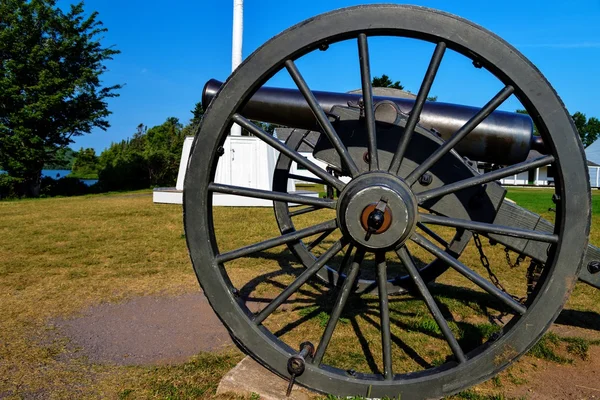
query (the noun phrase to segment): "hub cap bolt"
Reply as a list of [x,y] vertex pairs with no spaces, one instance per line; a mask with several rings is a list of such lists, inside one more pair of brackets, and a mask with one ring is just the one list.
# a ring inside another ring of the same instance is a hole
[[370,162],[370,157],[368,152],[365,152],[363,155],[363,161],[367,164],[371,163]]
[[591,274],[595,274],[599,272],[600,272],[600,261],[591,261],[588,265],[588,270]]
[[383,225],[385,213],[377,209],[376,209],[372,212],[371,212],[368,218],[368,227],[376,231]]
[[419,178],[419,183],[424,186],[427,186],[431,184],[433,180],[432,176],[430,173],[426,173]]
[[382,198],[377,204],[375,209],[369,214],[367,221],[367,225],[368,229],[367,234],[364,241],[368,241],[372,234],[377,232],[383,224],[385,220],[385,210],[387,203],[387,199]]

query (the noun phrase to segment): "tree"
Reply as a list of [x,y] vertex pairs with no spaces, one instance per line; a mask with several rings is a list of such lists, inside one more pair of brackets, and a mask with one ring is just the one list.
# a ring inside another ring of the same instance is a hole
[[386,75],[384,74],[380,77],[374,77],[372,80],[372,86],[375,87],[387,87],[402,90],[404,89],[404,86],[398,81],[392,82],[390,78]]
[[[404,89],[404,86],[398,81],[393,82],[385,73],[380,77],[374,77],[372,80],[372,87],[387,87],[402,90]],[[431,102],[435,102],[438,100],[438,96],[427,96],[426,100]]]
[[79,178],[96,179],[98,172],[98,158],[93,148],[89,148],[83,149],[82,147],[78,153],[77,151],[72,167],[72,175]]
[[[587,119],[586,115],[580,112],[575,112],[572,116],[572,118],[580,136],[583,146],[587,147],[591,144],[597,140],[600,135],[600,121],[598,118],[594,117]],[[515,112],[522,114],[529,114],[525,109],[519,109]],[[539,132],[536,126],[534,124],[534,134],[539,136]]]
[[24,179],[26,195],[35,196],[39,194],[41,170],[45,164],[52,163],[57,157],[58,151],[73,142],[72,138],[89,132],[95,127],[105,130],[109,127],[107,99],[115,96],[121,85],[104,86],[100,79],[106,68],[104,63],[120,52],[110,47],[104,48],[97,37],[108,30],[97,20],[98,12],[84,16],[83,3],[72,5],[66,14],[56,6],[56,0],[1,0],[0,5],[0,168],[6,170],[10,176]]
[[75,158],[77,153],[69,147],[59,148],[56,153],[53,161],[49,162],[44,165],[44,169],[66,169],[71,170]]
[[147,129],[143,124],[139,124],[132,138],[118,143],[113,143],[109,148],[102,152],[99,158],[99,178],[100,184],[104,190],[126,190],[146,188],[153,186],[173,186],[176,181],[183,144],[185,137],[185,131],[177,118],[169,117],[163,124]]
[[190,122],[190,123],[195,125],[196,124],[200,122],[204,114],[204,110],[203,106],[201,102],[197,102],[194,108],[191,112],[193,116]]
[[598,118],[594,117],[587,119],[586,115],[580,112],[576,112],[571,116],[577,128],[582,142],[585,148],[597,140],[600,135],[600,121]]
[[144,152],[144,157],[146,161],[148,177],[151,185],[156,186],[174,185],[177,177],[183,144],[185,137],[183,134],[183,127],[177,118],[169,117],[162,125],[156,126],[148,130],[146,134],[146,146]]
[[191,136],[195,135],[195,131],[197,126],[201,121],[205,111],[201,102],[196,102],[194,109],[190,111],[192,113],[192,117],[187,125],[183,129],[183,136]]

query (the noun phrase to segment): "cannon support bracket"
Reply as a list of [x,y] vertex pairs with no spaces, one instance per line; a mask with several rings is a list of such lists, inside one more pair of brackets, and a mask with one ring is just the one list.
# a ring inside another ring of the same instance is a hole
[[[515,203],[509,200],[505,199],[499,209],[493,224],[517,227],[525,229],[531,229],[550,233],[554,231],[554,227],[552,223],[544,219],[539,215],[519,206]],[[488,237],[496,242],[505,246],[518,253],[532,258],[542,263],[546,263],[549,244],[542,242],[501,235],[489,234]],[[600,248],[589,244],[588,246],[579,277],[580,280],[596,288],[600,288]]]

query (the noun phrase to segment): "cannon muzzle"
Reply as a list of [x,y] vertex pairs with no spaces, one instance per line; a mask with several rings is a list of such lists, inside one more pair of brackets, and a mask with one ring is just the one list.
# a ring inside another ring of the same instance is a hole
[[[456,150],[462,155],[472,160],[509,165],[525,160],[532,149],[545,153],[541,138],[533,135],[533,123],[529,115],[500,111],[496,111],[492,113],[456,146]],[[282,88],[261,87],[243,107],[242,113],[246,118],[291,127],[320,131],[320,128],[311,110],[303,96],[298,90]],[[425,102],[419,122],[423,127],[434,130],[440,134],[443,139],[448,139],[463,125],[478,112],[479,108],[440,102]],[[361,104],[362,95],[356,94],[338,93],[319,91],[312,91],[325,112],[329,114],[334,106],[348,106]],[[374,96],[373,102],[376,109],[376,119],[378,105],[393,101],[402,113],[409,114],[414,104],[414,99]],[[206,83],[202,96],[202,103],[208,105],[223,84],[213,79]]]

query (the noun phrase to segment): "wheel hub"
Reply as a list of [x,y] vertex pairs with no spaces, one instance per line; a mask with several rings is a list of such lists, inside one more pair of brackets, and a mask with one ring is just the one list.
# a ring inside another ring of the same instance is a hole
[[400,178],[384,172],[368,172],[352,180],[340,195],[337,212],[338,222],[342,232],[352,240],[355,244],[371,250],[384,250],[393,248],[404,242],[413,231],[416,223],[417,203],[415,198],[407,184]]

